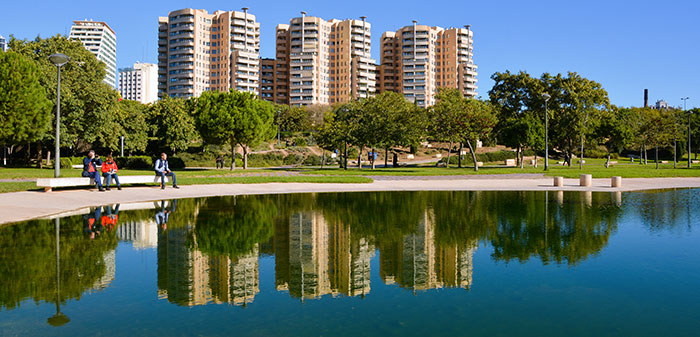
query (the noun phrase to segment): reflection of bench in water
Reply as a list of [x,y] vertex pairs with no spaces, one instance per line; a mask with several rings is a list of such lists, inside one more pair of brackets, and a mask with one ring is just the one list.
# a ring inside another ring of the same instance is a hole
[[[59,187],[88,186],[94,186],[94,179],[83,177],[71,177],[69,178],[41,178],[37,179],[37,187],[44,187],[45,192],[50,192],[52,188]],[[160,177],[154,175],[128,176],[119,176],[119,180],[121,185],[128,184],[159,183],[160,183]],[[170,177],[165,176],[166,182],[170,182]],[[103,185],[106,185],[106,178],[102,177],[103,181]]]
[[[120,204],[119,209],[120,212],[124,211],[133,210],[152,209],[156,209],[161,208],[161,201],[154,201],[152,202],[132,203],[124,204]],[[82,215],[91,213],[92,209],[88,207],[76,210],[53,215],[43,218],[46,219],[51,219],[67,217],[77,215]],[[173,206],[171,201],[167,201],[164,207],[169,209]]]

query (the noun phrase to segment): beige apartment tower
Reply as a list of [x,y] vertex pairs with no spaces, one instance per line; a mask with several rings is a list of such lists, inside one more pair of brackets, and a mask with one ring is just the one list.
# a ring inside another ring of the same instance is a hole
[[158,85],[159,97],[197,97],[206,91],[225,91],[234,90],[258,93],[260,85],[259,34],[259,26],[254,15],[248,13],[246,7],[240,11],[217,11],[212,14],[200,9],[184,9],[170,12],[168,16],[159,18],[158,69],[159,81]]
[[435,95],[439,87],[459,88],[466,97],[475,97],[477,88],[477,67],[473,61],[473,33],[468,25],[463,28],[450,28],[432,27],[418,24],[414,20],[413,25],[404,27],[394,32],[385,32],[381,38],[381,65],[378,72],[379,76],[378,84],[379,92],[392,91],[401,93],[409,100],[423,107],[435,104]]
[[350,100],[374,95],[376,83],[375,72],[375,61],[370,57],[371,47],[371,25],[363,18],[359,20],[348,19],[342,20],[333,19],[329,21],[316,17],[306,16],[306,12],[302,12],[302,16],[290,20],[290,24],[279,24],[276,29],[276,59],[263,61],[264,67],[262,76],[265,83],[261,84],[261,94],[263,98],[280,104],[302,105],[345,103]]

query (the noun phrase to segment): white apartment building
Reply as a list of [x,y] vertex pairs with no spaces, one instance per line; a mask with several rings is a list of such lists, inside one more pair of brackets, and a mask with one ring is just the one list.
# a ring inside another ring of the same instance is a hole
[[137,63],[133,64],[133,68],[119,69],[119,91],[123,99],[138,101],[144,104],[152,103],[158,100],[158,65],[150,63]]
[[7,41],[5,37],[1,35],[0,36],[0,51],[4,51],[3,52],[7,51],[8,47],[7,45]]
[[212,14],[200,9],[183,9],[171,12],[168,16],[159,18],[158,67],[158,94],[160,98],[167,96],[176,97],[197,97],[206,91],[224,91],[235,90],[259,93],[260,66],[259,51],[259,25],[254,15],[247,13],[247,7],[239,11],[217,11]]
[[82,21],[73,21],[69,38],[81,41],[86,49],[91,52],[106,65],[106,75],[104,82],[115,88],[117,84],[116,51],[116,33],[104,22],[88,20]]

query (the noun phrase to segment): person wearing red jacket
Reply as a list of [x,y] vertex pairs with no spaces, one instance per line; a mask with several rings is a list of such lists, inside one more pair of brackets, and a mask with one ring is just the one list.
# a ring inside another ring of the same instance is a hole
[[102,174],[106,179],[106,185],[105,189],[110,191],[110,184],[112,179],[114,179],[117,185],[117,189],[121,191],[121,188],[117,173],[118,168],[111,155],[109,155],[106,160],[102,165],[101,170]]

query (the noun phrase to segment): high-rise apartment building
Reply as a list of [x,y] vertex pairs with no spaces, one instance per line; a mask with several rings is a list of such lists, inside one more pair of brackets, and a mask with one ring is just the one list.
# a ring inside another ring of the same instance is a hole
[[86,20],[82,21],[73,21],[70,33],[70,39],[75,39],[81,41],[85,48],[95,55],[101,61],[106,64],[106,74],[104,82],[116,88],[117,82],[116,53],[117,49],[116,34],[105,22]]
[[466,97],[476,97],[477,81],[476,66],[473,61],[473,34],[469,26],[462,28],[445,28],[419,25],[414,21],[413,25],[404,27],[394,32],[387,32],[382,35],[381,42],[381,63],[379,71],[379,92],[392,91],[402,93],[409,100],[423,107],[433,105],[438,87],[459,88]]
[[0,51],[4,51],[3,52],[7,51],[8,47],[6,38],[4,36],[0,35]]
[[333,20],[327,21],[321,18],[308,16],[302,11],[302,16],[291,19],[289,25],[283,24],[276,26],[276,60],[265,60],[264,76],[266,83],[260,87],[263,98],[277,103],[295,105],[332,104],[374,95],[376,83],[375,72],[375,61],[370,57],[371,47],[371,25],[364,20]]
[[158,68],[156,64],[146,63],[140,63],[136,62],[132,68],[119,69],[119,91],[123,99],[138,101],[145,104],[152,103],[158,100]]
[[259,26],[254,15],[248,13],[246,7],[241,11],[219,11],[209,14],[206,10],[192,9],[184,9],[170,12],[168,16],[159,18],[158,66],[158,85],[159,97],[196,97],[207,91],[225,91],[234,90],[258,93],[260,84],[259,35]]

